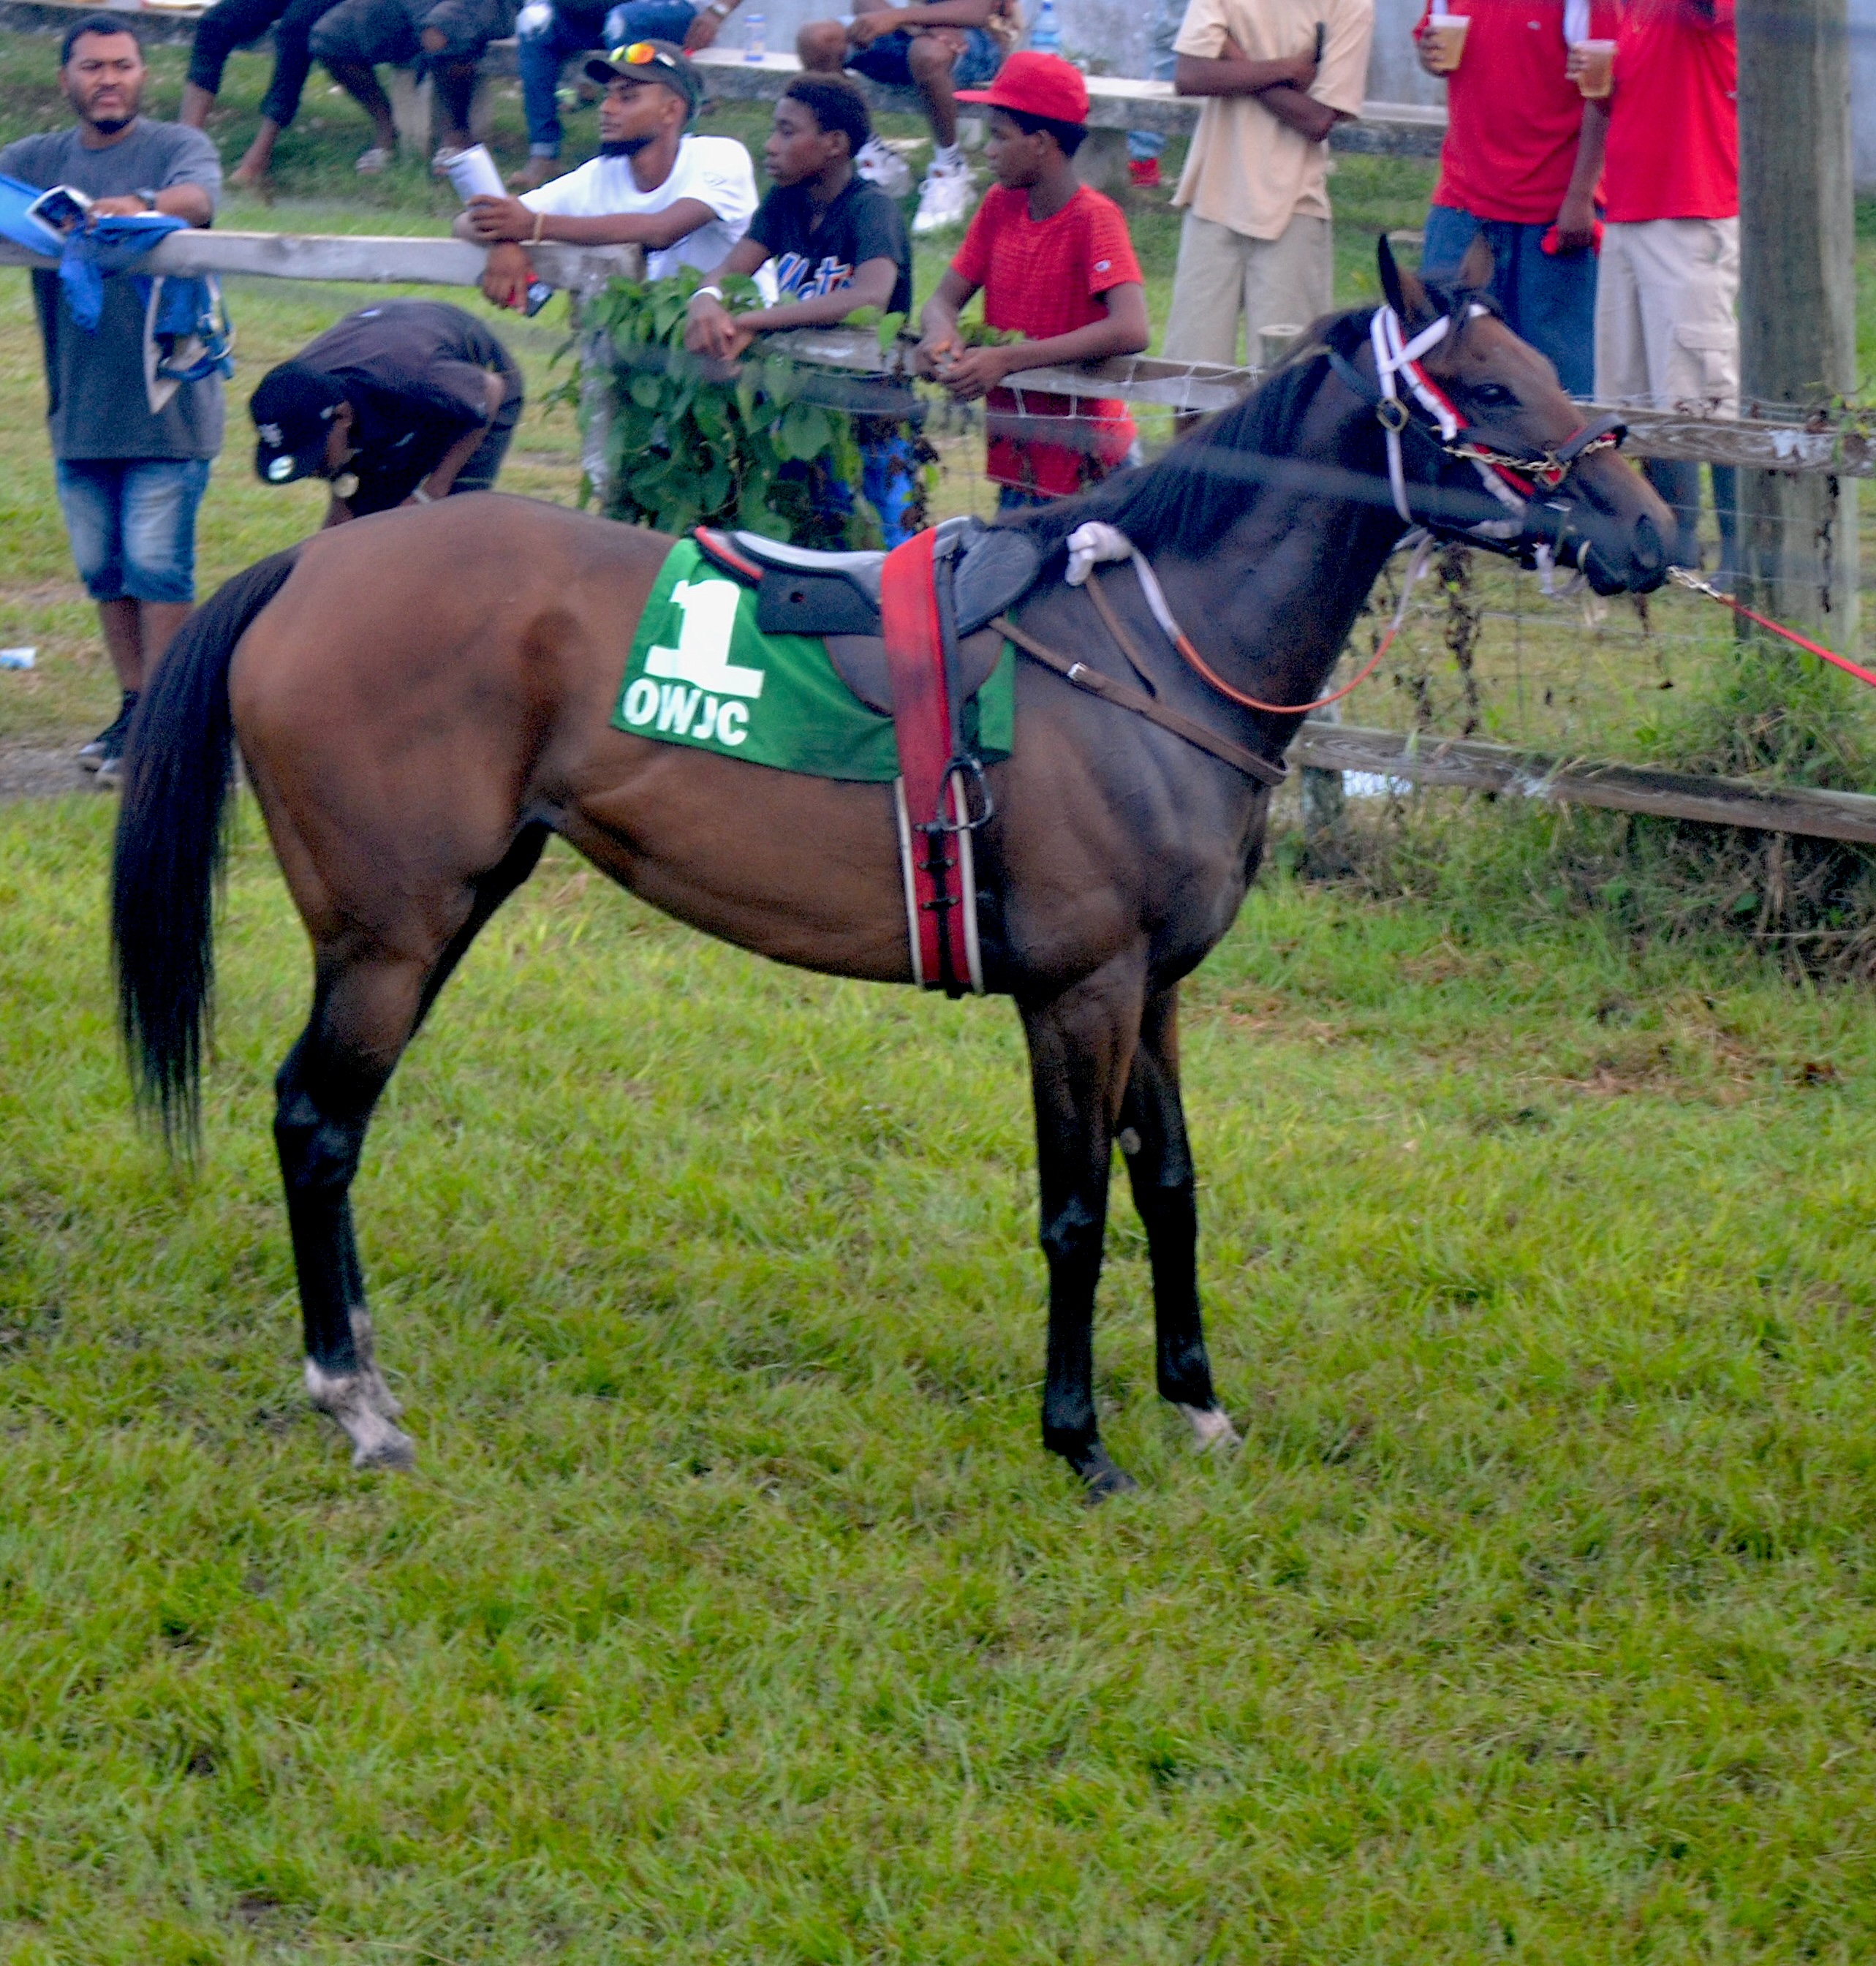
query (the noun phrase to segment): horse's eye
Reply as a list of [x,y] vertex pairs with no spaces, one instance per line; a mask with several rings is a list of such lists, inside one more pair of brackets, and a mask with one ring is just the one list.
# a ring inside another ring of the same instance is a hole
[[1487,382],[1475,385],[1470,392],[1477,403],[1483,406],[1491,408],[1517,407],[1518,399],[1513,391],[1498,383]]

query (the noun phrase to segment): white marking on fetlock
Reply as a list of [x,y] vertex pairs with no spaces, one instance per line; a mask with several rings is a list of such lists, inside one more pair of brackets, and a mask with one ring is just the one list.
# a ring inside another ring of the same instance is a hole
[[360,1369],[368,1373],[374,1381],[375,1402],[381,1414],[394,1420],[402,1415],[402,1405],[383,1380],[376,1360],[374,1326],[369,1311],[362,1307],[354,1307],[348,1313],[355,1353]]
[[329,1374],[309,1358],[305,1365],[305,1383],[311,1404],[336,1420],[353,1442],[354,1467],[408,1469],[416,1463],[415,1442],[393,1423],[393,1416],[399,1410],[375,1366],[345,1374]]
[[1223,1454],[1242,1446],[1242,1440],[1223,1408],[1203,1409],[1181,1403],[1175,1403],[1193,1432],[1195,1451],[1202,1453],[1215,1451]]

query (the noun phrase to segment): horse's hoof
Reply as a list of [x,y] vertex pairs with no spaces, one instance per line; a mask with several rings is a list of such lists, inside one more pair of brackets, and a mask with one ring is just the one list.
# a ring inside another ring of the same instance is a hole
[[353,1443],[354,1468],[406,1470],[415,1465],[415,1443],[394,1423],[393,1416],[401,1411],[375,1366],[363,1366],[347,1374],[330,1374],[308,1358],[305,1378],[311,1404],[334,1420]]
[[416,1445],[411,1438],[387,1423],[369,1444],[353,1436],[356,1444],[352,1463],[356,1469],[377,1468],[392,1471],[407,1471],[414,1468],[417,1458]]
[[1191,1429],[1195,1451],[1199,1453],[1215,1452],[1222,1457],[1242,1447],[1243,1441],[1223,1410],[1219,1407],[1201,1408],[1182,1403],[1175,1403]]
[[1098,1444],[1075,1462],[1075,1468],[1085,1486],[1085,1498],[1091,1506],[1114,1497],[1136,1491],[1140,1484],[1111,1459],[1104,1448]]

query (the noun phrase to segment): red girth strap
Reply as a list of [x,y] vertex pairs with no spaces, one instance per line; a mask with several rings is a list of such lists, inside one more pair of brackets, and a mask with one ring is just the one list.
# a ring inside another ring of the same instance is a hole
[[952,996],[968,993],[972,987],[965,917],[975,898],[963,892],[958,833],[938,829],[953,745],[940,620],[934,584],[936,533],[928,528],[888,554],[883,566],[881,612],[891,688],[904,798],[911,827],[914,917],[920,976],[926,988],[943,988]]

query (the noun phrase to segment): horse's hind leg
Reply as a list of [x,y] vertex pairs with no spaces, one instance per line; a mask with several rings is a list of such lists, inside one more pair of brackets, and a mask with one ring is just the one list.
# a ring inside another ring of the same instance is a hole
[[1133,1197],[1146,1232],[1154,1290],[1158,1387],[1162,1397],[1179,1407],[1201,1450],[1236,1446],[1239,1439],[1216,1398],[1204,1334],[1197,1286],[1196,1179],[1178,1087],[1176,985],[1147,1002],[1122,1108],[1120,1143],[1126,1156]]
[[405,1468],[414,1462],[414,1445],[395,1424],[401,1410],[378,1370],[349,1197],[372,1109],[417,1022],[425,978],[419,965],[366,959],[321,977],[311,1020],[277,1075],[275,1130],[304,1317],[306,1388],[313,1404],[337,1421],[353,1443],[355,1465]]
[[520,835],[501,863],[469,885],[465,916],[441,950],[430,959],[374,949],[356,954],[328,953],[322,959],[312,1016],[276,1078],[276,1134],[302,1304],[308,1395],[352,1439],[356,1466],[410,1467],[414,1445],[395,1423],[401,1412],[376,1363],[372,1330],[352,1220],[349,1194],[372,1110],[398,1060],[448,975],[500,902],[533,870],[546,830],[533,826]]

